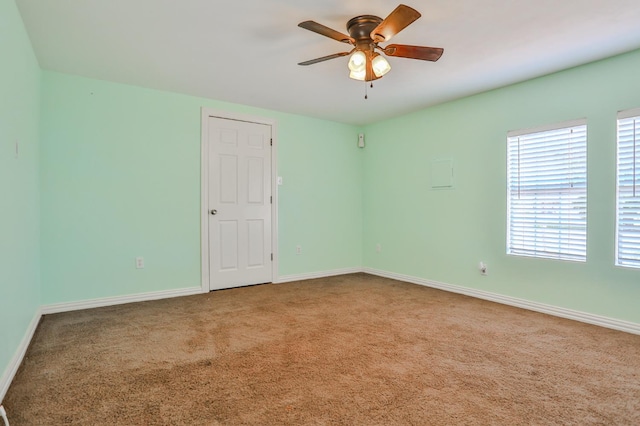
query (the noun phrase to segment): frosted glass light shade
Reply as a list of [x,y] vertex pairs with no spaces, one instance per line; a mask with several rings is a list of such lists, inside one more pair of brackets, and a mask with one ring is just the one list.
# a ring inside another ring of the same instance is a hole
[[372,67],[374,74],[378,77],[382,77],[391,70],[391,66],[383,56],[379,55],[372,59]]
[[366,64],[367,59],[365,53],[361,51],[357,51],[352,54],[349,60],[348,65],[350,71],[355,72],[359,72],[365,70]]
[[362,70],[358,71],[351,71],[349,75],[350,78],[357,80],[364,81],[366,77],[366,69],[363,68]]

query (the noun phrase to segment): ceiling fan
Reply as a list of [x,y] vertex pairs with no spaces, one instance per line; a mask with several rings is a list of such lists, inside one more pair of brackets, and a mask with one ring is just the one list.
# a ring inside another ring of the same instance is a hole
[[297,26],[347,44],[354,45],[352,51],[338,53],[302,62],[297,65],[307,66],[328,60],[350,55],[348,65],[350,78],[366,82],[378,79],[385,75],[391,68],[390,64],[379,52],[389,56],[417,59],[436,62],[443,53],[444,49],[432,47],[392,44],[382,47],[379,43],[387,42],[394,36],[416,20],[421,16],[419,12],[408,6],[401,4],[384,19],[371,15],[363,15],[352,18],[347,23],[347,29],[349,36],[313,21],[303,21]]

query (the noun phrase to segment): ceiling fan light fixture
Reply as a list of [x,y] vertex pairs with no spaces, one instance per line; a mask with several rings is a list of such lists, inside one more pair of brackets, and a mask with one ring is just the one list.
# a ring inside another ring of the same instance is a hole
[[382,77],[392,69],[389,63],[382,55],[376,54],[372,61],[372,69],[374,73],[377,77]]
[[350,57],[348,64],[348,68],[349,68],[351,72],[355,72],[359,73],[361,72],[365,72],[366,66],[367,58],[364,52],[358,50],[353,53]]

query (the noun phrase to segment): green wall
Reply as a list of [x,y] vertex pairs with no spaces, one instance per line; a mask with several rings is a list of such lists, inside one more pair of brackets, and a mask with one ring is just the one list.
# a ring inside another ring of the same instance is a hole
[[[367,148],[364,153],[364,225],[363,254],[366,267],[477,289],[640,323],[640,271],[614,267],[616,131],[616,111],[640,106],[640,50],[624,55],[434,107],[366,127]],[[586,264],[510,256],[506,256],[506,132],[584,117],[588,119],[588,259]],[[455,188],[451,190],[432,190],[430,186],[432,159],[454,159]],[[480,276],[477,266],[481,260],[488,264],[489,276]],[[382,251],[377,253],[374,246],[381,243]]]
[[[170,93],[51,72],[43,72],[41,166],[42,203],[47,212],[41,216],[43,303],[48,304],[138,293],[200,286],[200,107],[208,107],[277,119],[278,174],[284,178],[284,185],[279,187],[279,275],[286,275],[355,267],[362,265],[362,151],[357,148],[358,127]],[[145,256],[145,269],[135,270],[135,256]],[[296,256],[294,247],[302,245],[303,253]]]
[[[13,0],[0,0],[0,56],[2,63],[0,67],[0,377],[4,377],[10,362],[40,304],[39,291],[38,156],[38,135],[40,71],[18,11]],[[17,159],[15,152],[15,142],[19,145]]]

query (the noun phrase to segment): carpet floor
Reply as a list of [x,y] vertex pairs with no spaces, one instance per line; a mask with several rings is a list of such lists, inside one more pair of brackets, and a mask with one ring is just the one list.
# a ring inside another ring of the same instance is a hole
[[640,425],[640,336],[597,327],[402,282],[361,274],[355,274],[316,280],[224,290],[201,295],[102,308],[44,316],[4,401],[12,425],[241,425],[300,424],[323,425],[513,425],[524,424],[549,425]]

